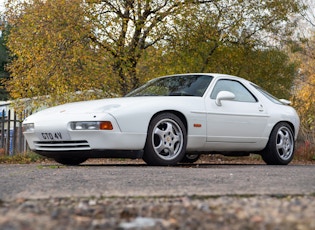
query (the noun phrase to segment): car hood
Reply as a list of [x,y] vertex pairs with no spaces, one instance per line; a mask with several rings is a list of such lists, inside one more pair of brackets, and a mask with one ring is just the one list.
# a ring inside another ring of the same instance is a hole
[[116,110],[119,110],[128,106],[132,106],[133,104],[138,103],[139,100],[135,100],[135,98],[111,98],[109,99],[93,100],[89,101],[85,101],[70,103],[48,108],[35,113],[25,119],[24,122],[28,122],[41,121],[53,119],[54,120],[59,119],[63,119],[67,117],[73,117],[80,114],[83,116],[92,114],[107,113],[111,113]]
[[[85,117],[94,114],[109,114],[113,115],[126,114],[127,111],[131,113],[131,111],[142,111],[142,113],[151,113],[147,109],[148,105],[155,110],[153,107],[160,108],[162,102],[164,108],[169,109],[174,108],[174,106],[179,106],[183,109],[182,103],[186,103],[197,106],[196,100],[201,100],[194,97],[186,97],[185,101],[182,97],[168,97],[167,100],[161,100],[163,96],[154,97],[146,96],[144,97],[129,97],[115,98],[96,100],[70,103],[49,108],[35,113],[27,118],[24,122],[30,122],[42,120],[57,119],[64,119],[67,117],[75,117],[80,114]],[[186,100],[193,100],[190,103]]]
[[62,114],[84,114],[99,113],[110,112],[114,110],[121,109],[122,107],[131,106],[132,104],[139,103],[139,100],[135,100],[135,98],[129,98],[125,97],[127,98],[118,98],[104,99],[98,100],[84,101],[65,104],[45,109],[36,113],[36,114],[40,115],[57,114],[61,113]]

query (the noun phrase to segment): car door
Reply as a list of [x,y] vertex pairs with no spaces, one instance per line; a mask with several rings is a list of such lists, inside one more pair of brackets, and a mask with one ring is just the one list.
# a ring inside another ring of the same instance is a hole
[[264,106],[241,82],[233,79],[219,79],[215,84],[210,96],[206,99],[207,121],[207,142],[225,143],[229,143],[230,147],[237,146],[241,143],[244,147],[252,145],[261,139],[267,125],[268,115]]

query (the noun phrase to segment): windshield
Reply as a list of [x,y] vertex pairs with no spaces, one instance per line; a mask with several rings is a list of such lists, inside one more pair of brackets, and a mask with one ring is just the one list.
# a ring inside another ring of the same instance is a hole
[[137,89],[126,95],[127,97],[142,96],[197,96],[202,97],[208,87],[210,83],[213,78],[212,76],[202,75],[179,75],[177,76],[173,76],[165,77],[154,79]]

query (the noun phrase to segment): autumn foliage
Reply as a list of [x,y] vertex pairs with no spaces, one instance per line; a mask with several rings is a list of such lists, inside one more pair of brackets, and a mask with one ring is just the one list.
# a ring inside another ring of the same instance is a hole
[[296,66],[280,48],[290,37],[295,25],[289,18],[300,11],[299,1],[293,0],[248,1],[244,0],[189,1],[175,0],[150,1],[126,0],[88,0],[8,0],[6,14],[10,30],[7,42],[13,61],[7,66],[11,78],[6,84],[12,99],[30,98],[37,106],[48,106],[78,100],[121,95],[138,86],[144,81],[160,75],[176,73],[195,72],[222,72],[240,76],[253,81],[280,97],[290,98]]
[[301,120],[301,134],[306,141],[311,143],[315,145],[315,39],[315,35],[311,39],[305,42],[301,45],[297,51],[293,52],[292,59],[299,63],[299,70],[297,74],[294,91],[293,98],[293,103],[294,107],[298,110]]
[[[30,98],[49,95],[52,102],[52,104],[68,102],[73,95],[69,94],[79,91],[84,92],[88,90],[107,90],[108,73],[108,69],[106,65],[106,56],[91,40],[92,25],[87,22],[88,12],[80,0],[62,1],[42,1],[36,0],[31,4],[23,3],[23,12],[14,17],[10,17],[10,24],[12,28],[10,31],[9,41],[7,45],[14,57],[14,61],[7,67],[11,74],[12,80],[6,84],[13,98]],[[9,12],[13,15],[16,13]]]

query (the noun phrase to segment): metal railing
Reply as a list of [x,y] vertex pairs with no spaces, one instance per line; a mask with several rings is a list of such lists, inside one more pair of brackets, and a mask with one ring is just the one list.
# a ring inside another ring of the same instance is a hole
[[18,114],[15,112],[11,110],[6,111],[4,109],[0,117],[0,153],[3,155],[14,155],[20,153],[24,153],[27,149],[27,144],[22,132],[22,123],[25,118],[28,114],[25,112]]

